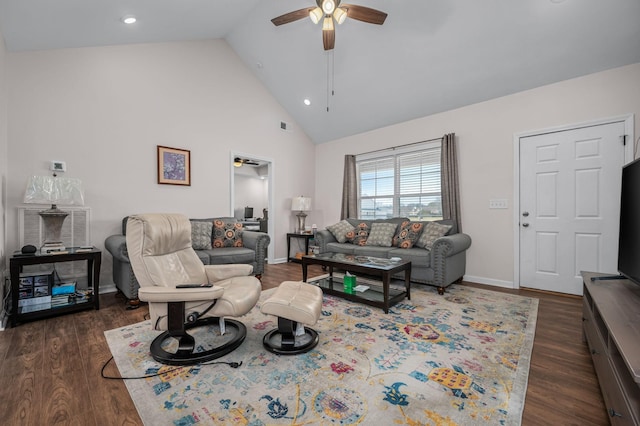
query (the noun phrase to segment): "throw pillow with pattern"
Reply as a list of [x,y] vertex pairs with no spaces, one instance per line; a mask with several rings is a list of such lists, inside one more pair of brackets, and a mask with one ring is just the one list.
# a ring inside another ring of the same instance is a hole
[[445,225],[435,222],[429,222],[425,227],[422,234],[418,240],[415,245],[419,247],[427,249],[431,249],[435,240],[445,235],[451,229],[451,225]]
[[327,230],[329,230],[333,235],[339,243],[343,243],[347,241],[346,234],[351,231],[355,229],[347,220],[343,220],[333,225],[327,226]]
[[222,220],[215,220],[213,223],[213,248],[232,247],[243,247],[242,233],[243,227],[241,223],[237,222],[226,222]]
[[423,223],[419,222],[404,221],[401,225],[398,234],[394,238],[393,245],[398,247],[407,249],[412,247],[417,241],[423,229]]
[[368,238],[369,234],[369,227],[366,223],[362,222],[357,225],[353,230],[346,233],[347,242],[348,241],[355,245],[364,246]]
[[391,247],[393,238],[396,232],[397,225],[393,223],[374,222],[371,226],[371,230],[365,244],[367,246],[372,246]]
[[208,250],[212,249],[212,231],[213,225],[211,222],[195,221],[191,221],[191,232],[192,248],[195,250]]

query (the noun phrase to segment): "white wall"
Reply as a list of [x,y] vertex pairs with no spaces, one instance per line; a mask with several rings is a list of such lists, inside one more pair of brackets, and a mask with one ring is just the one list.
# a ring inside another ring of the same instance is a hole
[[[313,182],[289,178],[313,172],[313,163],[295,161],[299,158],[310,158],[316,148],[302,132],[284,132],[279,129],[280,121],[293,122],[290,117],[243,64],[227,43],[221,40],[194,42],[100,47],[5,54],[8,67],[8,159],[8,221],[7,248],[18,248],[17,207],[21,205],[26,180],[29,174],[46,173],[49,160],[67,161],[67,176],[81,178],[85,187],[85,203],[92,208],[92,243],[101,249],[106,237],[120,231],[121,218],[128,214],[146,212],[181,212],[190,217],[228,216],[230,211],[230,152],[234,149],[273,159],[273,187],[276,203],[270,217],[275,223],[275,258],[285,258],[286,235],[290,228],[290,199],[295,194],[313,192]],[[156,151],[157,144],[191,150],[192,182],[190,187],[157,184]],[[112,284],[110,255],[104,251],[101,279],[104,285]]]
[[[7,214],[6,203],[6,186],[8,162],[7,159],[7,110],[6,75],[5,71],[6,65],[6,51],[3,37],[0,30],[0,300],[4,300],[4,296],[5,282],[4,282],[7,247],[6,240],[6,232],[7,228],[6,219]],[[0,326],[2,326],[3,310],[3,303],[0,307]]]
[[244,207],[253,207],[253,217],[263,217],[263,209],[268,208],[268,183],[267,179],[262,179],[237,173],[234,174],[234,205],[235,203],[234,213],[235,217],[241,219],[244,217]]
[[[513,208],[514,179],[513,138],[516,133],[634,113],[636,130],[640,122],[640,63],[550,85],[504,97],[319,145],[316,150],[316,183],[314,221],[323,226],[339,221],[342,174],[329,172],[342,167],[344,154],[354,154],[439,137],[446,133],[455,132],[458,141],[463,231],[472,236],[473,242],[467,256],[467,279],[488,284],[511,286],[514,279],[514,239]],[[509,210],[488,210],[488,203],[491,198],[504,198],[509,200]]]

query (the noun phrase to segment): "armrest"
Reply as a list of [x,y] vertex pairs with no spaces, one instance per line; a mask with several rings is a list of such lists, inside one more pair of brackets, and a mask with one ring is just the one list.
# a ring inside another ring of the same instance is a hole
[[179,302],[183,301],[188,302],[193,301],[214,300],[219,298],[224,294],[224,289],[218,286],[198,288],[184,288],[178,289],[171,287],[161,287],[155,286],[153,287],[141,287],[138,292],[140,300],[148,302]]
[[213,283],[234,277],[243,276],[247,276],[251,274],[253,270],[252,265],[244,264],[225,264],[221,265],[205,265],[205,270],[209,283]]
[[122,235],[113,235],[106,238],[105,243],[105,247],[114,258],[122,262],[130,263],[127,250],[126,243],[126,236]]
[[250,231],[244,230],[242,233],[243,245],[255,251],[262,250],[266,249],[270,242],[270,238],[268,234],[262,232],[256,231]]
[[333,242],[337,242],[337,241],[331,232],[325,229],[316,231],[315,243],[319,248],[319,253],[324,253],[328,251],[326,247],[328,243]]
[[440,256],[444,258],[449,257],[468,249],[471,244],[471,238],[469,235],[462,233],[456,233],[458,234],[449,235],[438,238],[434,243],[432,249],[430,250],[431,260],[431,264],[435,265],[436,258]]

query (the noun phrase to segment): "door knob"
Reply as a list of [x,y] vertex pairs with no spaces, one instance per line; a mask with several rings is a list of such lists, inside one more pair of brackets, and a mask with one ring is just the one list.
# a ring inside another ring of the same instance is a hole
[[529,216],[529,212],[526,211],[522,213],[523,218],[524,217],[528,217]]
[[524,227],[528,227],[529,225],[529,223],[523,223],[522,226]]

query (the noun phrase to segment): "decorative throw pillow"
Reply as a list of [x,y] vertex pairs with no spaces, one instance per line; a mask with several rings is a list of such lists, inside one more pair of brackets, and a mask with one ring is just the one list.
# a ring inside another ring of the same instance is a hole
[[371,230],[367,239],[365,245],[369,246],[373,246],[392,247],[392,241],[396,231],[397,225],[393,223],[374,222],[371,226]]
[[211,222],[195,221],[191,221],[191,232],[192,246],[194,250],[208,250],[212,249],[212,231],[213,225]]
[[343,220],[333,225],[327,226],[327,230],[331,232],[339,243],[343,243],[347,241],[346,234],[351,231],[355,229],[347,220]]
[[357,227],[350,231],[345,234],[347,240],[353,244],[361,246],[364,246],[366,242],[369,235],[369,227],[366,223],[362,222],[357,225]]
[[411,248],[417,241],[423,228],[423,223],[419,222],[404,221],[401,225],[398,234],[394,238],[393,242],[393,246],[396,246],[400,248]]
[[426,249],[431,249],[435,240],[443,236],[451,229],[451,225],[445,225],[435,222],[430,222],[426,225],[422,234],[418,240],[415,245]]
[[243,247],[242,234],[243,227],[241,223],[237,222],[226,222],[222,220],[214,220],[213,225],[213,248],[232,247]]

